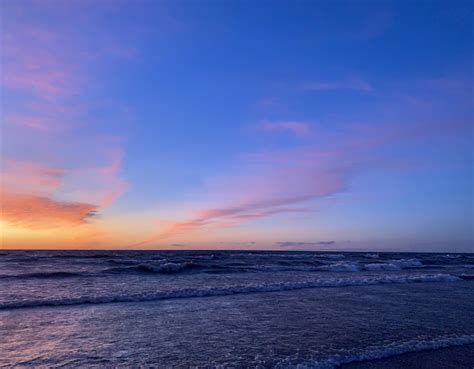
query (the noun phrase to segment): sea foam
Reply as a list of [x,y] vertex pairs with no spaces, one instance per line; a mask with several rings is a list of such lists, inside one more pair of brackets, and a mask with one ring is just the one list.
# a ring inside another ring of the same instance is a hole
[[390,260],[385,263],[379,263],[365,264],[364,269],[371,271],[389,270],[396,271],[404,269],[417,268],[424,267],[421,261],[417,259],[413,258],[413,259]]
[[317,269],[324,271],[341,272],[355,272],[360,271],[360,268],[357,262],[345,262],[341,261],[339,262],[338,262],[327,265],[322,266]]
[[124,302],[140,302],[181,298],[194,298],[201,297],[222,296],[238,294],[259,293],[285,291],[309,288],[358,286],[385,284],[416,283],[429,282],[450,282],[461,281],[461,279],[455,276],[447,274],[394,275],[371,276],[348,278],[329,278],[300,282],[286,282],[270,284],[253,284],[206,288],[194,288],[176,289],[165,291],[148,292],[139,294],[109,295],[98,295],[64,298],[42,299],[28,299],[13,301],[8,301],[0,303],[0,309],[6,309],[27,308],[47,306],[60,306],[90,304],[100,304]]

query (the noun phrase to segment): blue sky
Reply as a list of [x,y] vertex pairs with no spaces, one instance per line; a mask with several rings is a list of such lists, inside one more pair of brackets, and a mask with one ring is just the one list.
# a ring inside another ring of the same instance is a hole
[[[281,249],[277,242],[309,243],[305,248],[446,251],[473,251],[472,143],[473,85],[472,3],[468,1],[257,1],[101,1],[22,0],[2,4],[2,91],[2,175],[4,245],[11,247],[173,248],[176,242],[190,248],[236,247],[231,242],[255,242],[247,247]],[[321,241],[336,241],[322,246]]]

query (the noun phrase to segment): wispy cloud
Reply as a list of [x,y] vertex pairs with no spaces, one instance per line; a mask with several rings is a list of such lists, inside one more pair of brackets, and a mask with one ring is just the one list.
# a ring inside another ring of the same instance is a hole
[[39,131],[47,131],[49,128],[49,123],[47,118],[43,117],[23,115],[15,115],[5,118],[9,123]]
[[299,198],[284,198],[267,201],[243,203],[232,207],[215,208],[203,209],[199,211],[190,219],[183,221],[163,221],[159,222],[162,226],[162,231],[141,242],[137,243],[131,246],[137,246],[151,242],[169,238],[181,234],[208,228],[229,227],[250,220],[272,216],[278,214],[287,213],[303,213],[308,210],[304,208],[288,207],[288,205],[292,205],[305,201],[305,197]]
[[[338,132],[319,130],[310,145],[305,145],[284,149],[262,151],[244,156],[240,167],[231,174],[215,178],[207,183],[207,191],[210,203],[217,196],[226,200],[227,206],[202,207],[190,212],[189,216],[183,220],[174,221],[170,220],[158,222],[160,230],[136,246],[194,232],[199,232],[205,230],[207,234],[223,227],[229,227],[253,220],[267,218],[278,215],[304,214],[312,211],[325,201],[348,189],[352,176],[363,171],[382,167],[386,170],[413,170],[412,166],[400,166],[400,159],[389,154],[380,155],[380,148],[402,143],[409,144],[447,131],[441,127],[429,130],[422,123],[401,129],[397,126],[379,126],[359,124],[353,124]],[[320,241],[314,245],[325,246],[332,245],[334,241]],[[290,247],[290,243],[280,245]]]
[[[90,72],[90,55],[97,52],[81,44],[82,36],[81,32],[57,20],[44,25],[38,15],[46,13],[53,18],[62,19],[60,12],[71,10],[69,5],[47,8],[37,2],[29,2],[27,8],[24,4],[17,7],[14,3],[8,5],[9,16],[4,17],[1,35],[2,49],[1,68],[1,83],[7,96],[22,96],[18,103],[7,106],[4,113],[3,129],[9,134],[9,140],[5,142],[10,156],[1,159],[1,219],[13,225],[38,229],[42,227],[46,229],[58,224],[81,225],[123,193],[129,187],[120,175],[124,153],[120,143],[103,141],[96,145],[97,137],[84,120],[92,108],[97,109],[97,102],[88,100],[86,87],[93,83],[94,77]],[[28,150],[17,150],[24,146]],[[72,7],[81,5],[72,3]]]
[[[66,171],[64,180],[61,188],[62,192],[73,198],[83,199],[94,204],[96,204],[100,207],[105,207],[109,205],[126,191],[128,190],[129,186],[128,182],[121,178],[120,173],[122,168],[123,152],[121,148],[112,146],[98,149],[92,158],[93,164],[82,163],[76,168],[72,168]],[[100,159],[105,163],[95,165],[95,161]]]
[[60,46],[58,33],[43,26],[27,25],[6,20],[3,30],[2,42],[3,46],[2,70],[2,83],[8,88],[26,91],[37,98],[46,99],[53,99],[74,93],[79,81],[80,75],[74,72],[74,65],[64,60],[64,53],[57,52]]
[[64,170],[37,161],[21,160],[8,157],[3,157],[0,163],[0,184],[2,189],[8,189],[20,191],[46,193],[57,188],[61,185],[64,174]]

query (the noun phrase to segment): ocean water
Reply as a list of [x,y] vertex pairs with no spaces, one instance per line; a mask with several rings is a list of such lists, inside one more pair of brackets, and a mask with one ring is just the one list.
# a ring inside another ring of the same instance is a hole
[[[205,251],[0,251],[0,367],[66,367],[247,368],[336,368],[350,363],[463,346],[469,350],[474,349],[474,254],[363,253]],[[468,359],[454,362],[452,368],[472,368],[474,364]],[[450,367],[448,359],[439,368]]]

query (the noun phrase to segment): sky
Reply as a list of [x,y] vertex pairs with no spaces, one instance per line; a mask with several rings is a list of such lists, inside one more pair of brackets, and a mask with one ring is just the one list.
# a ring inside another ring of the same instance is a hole
[[1,103],[0,150],[1,248],[92,249],[232,249],[474,252],[473,133],[473,18],[474,4],[470,1],[326,1],[108,0],[5,0],[1,2]]

